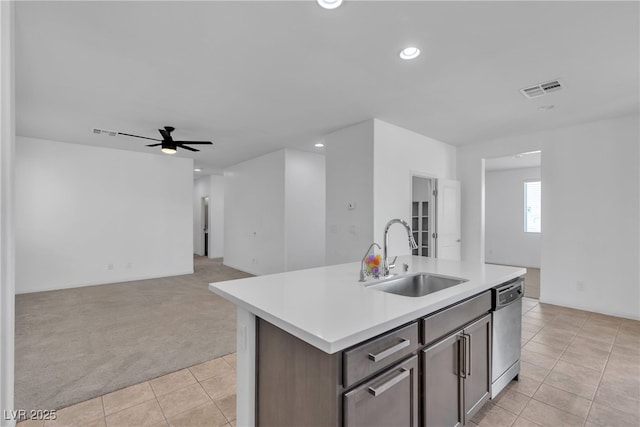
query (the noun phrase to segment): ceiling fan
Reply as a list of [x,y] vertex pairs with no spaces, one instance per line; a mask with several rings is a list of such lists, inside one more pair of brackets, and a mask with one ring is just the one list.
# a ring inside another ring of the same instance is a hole
[[170,134],[176,129],[170,126],[165,126],[164,129],[158,129],[162,137],[162,140],[159,139],[119,132],[117,134],[133,137],[147,139],[156,141],[160,141],[159,143],[147,145],[147,147],[151,147],[162,146],[161,151],[167,154],[175,154],[178,147],[187,150],[196,152],[200,150],[187,146],[196,144],[205,145],[211,145],[212,141],[174,141]]

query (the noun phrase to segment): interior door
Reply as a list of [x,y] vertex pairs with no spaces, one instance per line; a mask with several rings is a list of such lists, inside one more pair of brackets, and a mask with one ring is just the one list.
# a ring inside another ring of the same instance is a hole
[[437,179],[436,182],[437,193],[436,204],[436,231],[437,235],[436,242],[436,257],[443,259],[460,260],[461,233],[460,194],[460,182],[455,180]]

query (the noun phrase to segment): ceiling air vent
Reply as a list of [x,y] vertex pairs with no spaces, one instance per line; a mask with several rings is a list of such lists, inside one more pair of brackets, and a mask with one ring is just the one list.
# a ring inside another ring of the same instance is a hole
[[539,84],[525,88],[521,89],[520,91],[525,97],[530,99],[542,96],[548,93],[558,91],[563,88],[559,80],[555,80],[548,82]]
[[109,136],[116,136],[118,132],[114,131],[105,130],[94,128],[92,130],[94,134],[105,134]]

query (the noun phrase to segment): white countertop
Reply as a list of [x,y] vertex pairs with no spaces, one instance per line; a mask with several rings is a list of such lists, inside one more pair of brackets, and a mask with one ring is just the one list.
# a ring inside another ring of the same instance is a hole
[[398,257],[397,266],[391,273],[401,271],[402,262],[409,265],[409,273],[425,272],[468,279],[465,283],[421,297],[406,297],[366,288],[375,280],[369,278],[365,284],[358,281],[360,266],[358,262],[214,283],[209,284],[210,290],[259,317],[264,319],[327,353],[334,353],[380,334],[526,273],[526,269],[522,268],[444,260],[407,255]]

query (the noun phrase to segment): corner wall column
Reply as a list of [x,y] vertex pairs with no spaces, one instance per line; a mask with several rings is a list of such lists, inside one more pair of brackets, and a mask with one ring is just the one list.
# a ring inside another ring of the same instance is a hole
[[13,222],[14,188],[15,125],[14,78],[14,1],[0,1],[0,412],[0,425],[10,427],[16,425],[11,412],[14,408],[14,373],[15,299],[15,251]]

